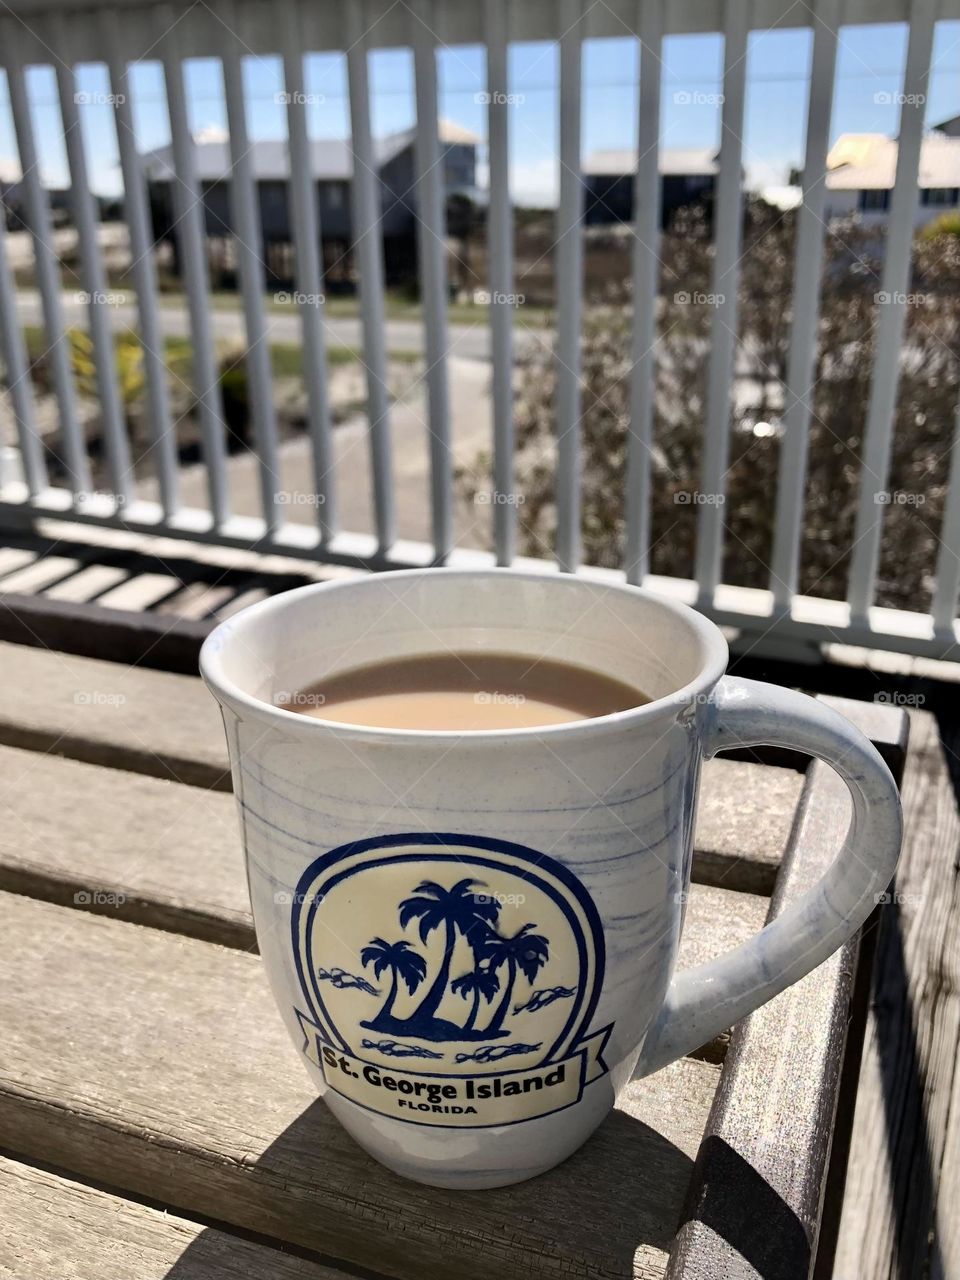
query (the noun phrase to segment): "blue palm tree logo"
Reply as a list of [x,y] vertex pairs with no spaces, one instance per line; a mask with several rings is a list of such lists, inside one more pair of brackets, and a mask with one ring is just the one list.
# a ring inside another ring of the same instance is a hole
[[501,966],[506,968],[506,979],[502,996],[486,1031],[488,1037],[502,1034],[503,1024],[509,1011],[511,999],[518,972],[522,973],[532,987],[540,969],[549,959],[549,945],[546,937],[530,932],[537,927],[529,923],[524,925],[510,938],[495,934],[489,937],[486,944],[486,953],[490,970],[495,975]]
[[[510,1034],[505,1028],[518,975],[522,975],[532,987],[539,971],[549,960],[549,939],[535,932],[536,924],[526,923],[509,937],[499,932],[500,903],[493,897],[481,892],[483,884],[467,877],[447,888],[435,881],[423,880],[399,906],[399,923],[403,930],[416,920],[421,943],[426,945],[434,931],[443,930],[443,952],[428,986],[413,1011],[402,1017],[394,1011],[401,981],[411,996],[427,981],[428,961],[405,940],[390,943],[377,936],[360,952],[363,967],[372,967],[376,978],[389,971],[392,977],[384,1003],[374,1017],[361,1023],[362,1027],[394,1036],[409,1036],[434,1042],[499,1038]],[[438,1014],[448,990],[471,1003],[462,1024]],[[458,939],[465,940],[473,955],[472,969],[450,979]],[[499,1001],[487,1025],[477,1027],[482,999],[490,1006],[499,993]]]
[[361,962],[364,967],[372,966],[375,977],[379,979],[387,969],[391,971],[391,984],[382,1012],[383,1016],[390,1017],[398,992],[398,980],[402,978],[410,995],[414,992],[424,979],[426,972],[426,963],[423,957],[412,949],[410,944],[404,940],[390,944],[377,936],[361,951]]
[[457,978],[451,984],[451,990],[465,999],[472,998],[471,1008],[463,1029],[467,1032],[472,1031],[479,1013],[481,996],[490,1004],[500,987],[498,975],[493,969],[478,966]]

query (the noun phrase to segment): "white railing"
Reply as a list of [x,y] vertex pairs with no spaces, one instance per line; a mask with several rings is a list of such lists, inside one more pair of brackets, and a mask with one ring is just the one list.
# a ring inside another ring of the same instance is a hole
[[[960,17],[959,0],[753,0],[602,0],[476,0],[250,0],[216,0],[188,7],[133,3],[110,9],[19,2],[0,21],[0,62],[6,73],[69,488],[49,486],[34,417],[27,359],[0,217],[0,329],[10,404],[18,433],[22,477],[0,490],[0,525],[52,517],[376,568],[433,563],[516,563],[516,506],[494,506],[491,554],[454,548],[443,192],[439,169],[437,48],[481,43],[486,49],[489,148],[488,287],[493,298],[514,292],[509,171],[507,50],[513,40],[556,39],[560,58],[560,188],[556,264],[557,563],[564,570],[609,575],[580,565],[580,346],[582,308],[581,53],[583,39],[634,33],[640,41],[639,140],[632,267],[634,314],[627,465],[625,563],[619,574],[690,600],[721,621],[754,633],[810,641],[840,640],[935,656],[956,656],[960,536],[960,451],[954,449],[931,615],[873,607],[883,509],[876,501],[888,478],[927,82],[935,20]],[[699,508],[695,580],[652,578],[648,571],[659,226],[660,51],[665,34],[719,31],[725,36],[721,144],[714,219],[714,277],[722,300],[712,319],[701,487],[706,493],[725,493],[740,247],[746,49],[749,31],[778,25],[813,29],[813,52],[784,411],[784,427],[769,590],[739,588],[722,582],[723,508],[717,501]],[[840,24],[908,21],[909,44],[898,133],[899,153],[881,287],[895,301],[880,310],[848,600],[825,601],[796,595],[824,232],[824,177]],[[299,292],[314,299],[321,291],[317,197],[309,168],[303,55],[326,50],[346,51],[353,156],[353,223],[367,387],[374,537],[340,529],[338,515],[322,309],[301,306],[303,361],[318,517],[316,528],[281,522],[278,501],[278,443],[267,342],[259,205],[249,155],[241,58],[250,53],[282,56],[291,171],[288,186]],[[431,545],[396,539],[380,217],[367,62],[372,47],[413,48],[417,122],[415,161],[429,436]],[[248,352],[247,359],[262,516],[231,515],[224,422],[211,317],[203,209],[184,89],[183,58],[206,56],[222,59],[232,165],[231,204]],[[106,281],[75,98],[77,63],[106,61],[114,103],[160,502],[136,499],[105,300]],[[129,63],[148,58],[162,61],[177,182],[173,183],[180,268],[187,299],[196,397],[208,486],[206,509],[182,507],[165,370],[146,181],[134,139]],[[93,493],[70,363],[57,258],[49,246],[49,197],[41,182],[24,68],[35,63],[56,67],[111,493]],[[490,307],[494,491],[512,491],[515,448],[512,399],[513,333],[510,307]]]

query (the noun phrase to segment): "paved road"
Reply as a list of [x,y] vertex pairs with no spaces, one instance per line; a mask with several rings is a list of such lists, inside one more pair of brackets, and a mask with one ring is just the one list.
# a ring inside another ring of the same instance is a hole
[[[479,322],[473,325],[458,324],[449,326],[450,354],[464,359],[490,360],[490,329],[485,323]],[[386,324],[388,351],[424,352],[423,325],[418,321],[389,318]],[[337,317],[326,319],[328,345],[360,348],[362,344],[362,327],[358,319]],[[209,312],[215,339],[242,342],[246,333],[241,311],[214,309]],[[301,327],[299,316],[291,309],[290,313],[273,311],[267,313],[271,342],[300,343]],[[188,312],[184,306],[162,305],[159,309],[161,328],[167,337],[188,337],[190,333]],[[19,290],[17,296],[18,313],[22,324],[40,326],[44,323],[41,300],[37,290]],[[72,326],[87,327],[88,307],[80,294],[65,291],[62,295],[66,323]],[[114,330],[139,329],[136,304],[124,302],[109,307]],[[515,346],[518,351],[552,341],[549,331],[528,329],[520,322],[515,327]]]
[[[428,414],[423,381],[415,378],[409,390],[391,405],[390,416],[394,488],[398,537],[418,541],[430,541]],[[454,464],[475,475],[485,493],[490,482],[483,468],[477,469],[480,454],[492,451],[490,371],[482,362],[455,358],[450,360],[450,433]],[[365,416],[360,412],[339,426],[334,434],[333,484],[336,490],[341,528],[351,532],[373,533],[369,451],[369,434]],[[280,445],[278,486],[288,495],[283,517],[295,523],[315,523],[310,442],[301,435]],[[250,452],[232,454],[227,463],[230,510],[237,515],[261,514],[258,463]],[[467,501],[459,484],[455,490],[454,517],[458,546],[490,547],[493,528],[489,503]],[[182,468],[179,477],[181,500],[185,506],[207,508],[206,472],[202,463]],[[155,501],[158,489],[152,479],[138,484],[138,495]]]

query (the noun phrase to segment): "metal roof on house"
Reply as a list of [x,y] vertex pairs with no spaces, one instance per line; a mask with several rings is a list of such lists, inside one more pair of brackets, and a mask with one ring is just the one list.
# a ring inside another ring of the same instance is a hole
[[[882,134],[849,134],[841,135],[828,154],[826,186],[831,190],[891,189],[894,184],[898,150],[897,141]],[[918,185],[922,188],[960,188],[960,139],[935,132],[924,137],[921,146]]]
[[[716,151],[709,148],[666,148],[660,150],[658,166],[660,173],[666,176],[689,175],[715,175],[718,171]],[[636,152],[628,149],[607,149],[592,152],[584,160],[583,169],[584,175],[613,176],[636,172],[637,159]]]
[[[349,180],[353,172],[353,155],[350,139],[313,139],[309,141],[313,177],[329,180]],[[201,134],[196,135],[194,152],[197,178],[205,183],[229,179],[232,167],[228,139]],[[253,141],[249,154],[254,179],[258,181],[285,180],[290,176],[289,148],[285,139]],[[382,166],[412,145],[416,134],[415,127],[374,140],[374,150],[378,166]],[[144,153],[142,158],[147,177],[154,181],[170,180],[175,172],[171,146]],[[459,126],[442,119],[439,124],[440,141],[449,145],[478,145],[480,138]]]

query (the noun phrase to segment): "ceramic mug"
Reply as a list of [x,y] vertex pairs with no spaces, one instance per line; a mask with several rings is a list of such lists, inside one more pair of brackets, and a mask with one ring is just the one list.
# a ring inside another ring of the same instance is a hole
[[[202,647],[201,673],[222,706],[260,951],[276,1001],[304,1062],[331,1111],[360,1145],[395,1172],[425,1183],[464,1190],[504,1185],[540,1174],[572,1154],[605,1117],[623,1086],[703,1044],[813,969],[856,931],[894,874],[901,841],[900,803],[892,777],[873,746],[843,716],[802,694],[724,674],[728,655],[722,632],[695,611],[635,588],[555,574],[437,569],[386,573],[299,588],[255,605],[219,626]],[[674,973],[690,873],[701,761],[721,749],[770,743],[817,756],[837,770],[851,791],[853,817],[843,848],[820,882],[750,940],[718,960]],[[293,696],[332,673],[390,658],[472,649],[545,656],[615,675],[653,698],[636,709],[566,724],[470,733],[376,729],[300,716],[289,709]]]

